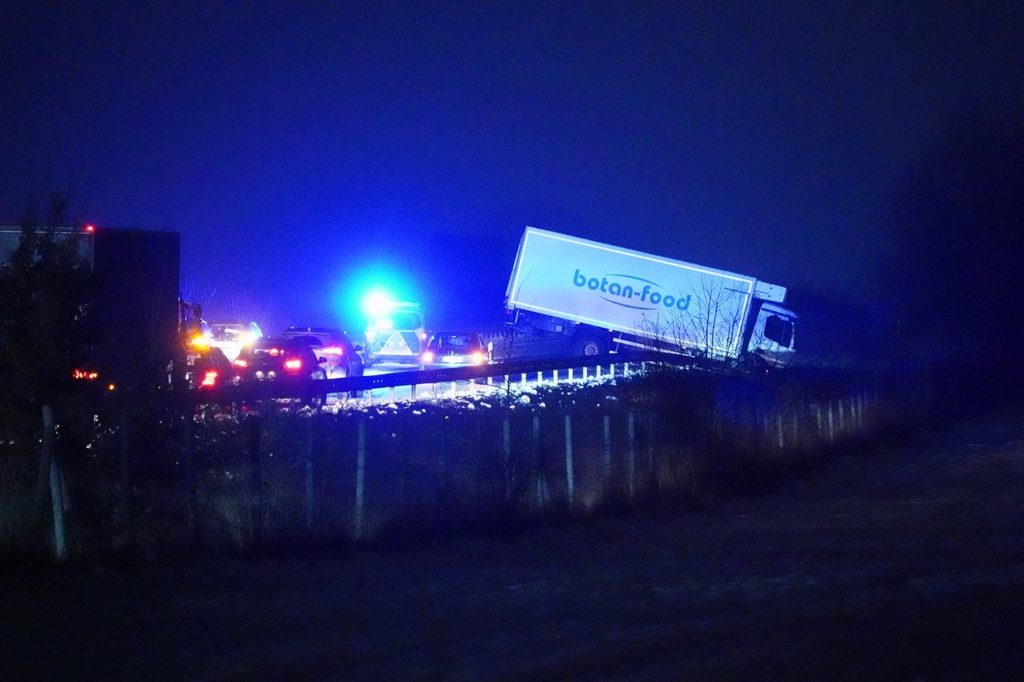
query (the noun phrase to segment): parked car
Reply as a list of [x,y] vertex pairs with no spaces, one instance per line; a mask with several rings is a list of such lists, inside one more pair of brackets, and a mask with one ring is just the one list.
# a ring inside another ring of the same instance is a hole
[[299,327],[293,326],[285,330],[281,336],[286,339],[290,339],[307,344],[317,357],[325,360],[324,365],[328,378],[340,378],[364,375],[364,361],[361,354],[363,350],[362,346],[354,345],[346,333],[339,329],[324,327]]
[[488,349],[478,334],[470,332],[437,332],[431,336],[420,356],[421,364],[425,367],[442,367],[469,366],[485,364],[490,361]]
[[240,322],[216,322],[208,325],[208,331],[209,345],[222,349],[229,360],[234,360],[240,353],[242,349],[263,336],[261,329],[255,322],[244,323]]
[[245,348],[232,363],[242,383],[272,381],[297,383],[308,379],[323,380],[327,378],[327,374],[320,360],[306,343],[292,339],[272,339],[262,338]]
[[239,379],[234,367],[220,348],[208,347],[194,350],[188,354],[186,361],[185,379],[189,388],[201,390],[212,390],[237,384]]

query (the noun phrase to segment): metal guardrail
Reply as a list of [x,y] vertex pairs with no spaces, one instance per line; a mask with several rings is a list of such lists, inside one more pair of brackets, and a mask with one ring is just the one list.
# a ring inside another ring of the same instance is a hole
[[523,360],[468,367],[402,371],[383,374],[322,380],[254,383],[225,387],[211,391],[196,392],[195,403],[245,402],[249,400],[298,398],[307,399],[328,394],[355,393],[382,388],[413,386],[493,379],[497,377],[518,383],[525,377],[564,370],[568,371],[582,368],[623,366],[637,366],[641,363],[656,362],[684,365],[694,364],[694,359],[655,353],[620,353],[579,357]]

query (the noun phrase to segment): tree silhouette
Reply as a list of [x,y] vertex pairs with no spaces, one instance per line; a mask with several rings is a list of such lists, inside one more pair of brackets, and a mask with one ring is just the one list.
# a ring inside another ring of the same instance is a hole
[[40,222],[30,217],[23,223],[20,242],[6,263],[0,263],[0,380],[4,387],[0,399],[8,409],[50,399],[70,378],[72,372],[83,359],[89,340],[87,321],[91,274],[79,251],[79,241],[62,228],[67,201],[55,196],[51,201],[49,220]]

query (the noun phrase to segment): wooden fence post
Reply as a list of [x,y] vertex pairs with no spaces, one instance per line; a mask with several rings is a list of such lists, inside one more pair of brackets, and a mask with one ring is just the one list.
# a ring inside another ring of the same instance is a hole
[[829,403],[827,418],[828,428],[828,434],[829,442],[832,443],[835,441],[835,424],[832,399]]
[[[516,474],[512,459],[512,425],[508,417],[502,418],[502,471],[505,476],[504,500],[507,503],[512,501],[512,496],[515,491],[515,478]],[[479,415],[477,418],[477,424],[479,424]],[[482,455],[478,460],[483,461]]]
[[635,417],[633,412],[629,412],[627,416],[627,435],[628,457],[628,491],[631,499],[635,493],[635,471],[636,449],[635,426]]
[[356,476],[355,505],[355,534],[357,539],[362,539],[364,531],[365,459],[366,441],[365,418],[360,418],[357,427],[357,449]]
[[54,556],[57,561],[66,560],[67,550],[64,523],[65,504],[61,479],[60,465],[56,456],[56,436],[54,415],[52,406],[48,404],[41,407],[43,428],[39,475],[37,482],[37,513],[41,524],[45,509],[46,496],[49,495],[53,521],[53,546]]
[[540,446],[540,420],[539,415],[534,414],[532,418],[532,426],[531,439],[533,456],[536,458],[538,450]]
[[565,459],[567,489],[568,503],[571,508],[574,501],[574,471],[571,416],[567,413],[564,417]]
[[610,485],[612,474],[611,430],[610,425],[610,415],[606,413],[603,417],[603,451],[604,473],[605,483],[606,487]]
[[507,470],[510,465],[511,461],[511,431],[509,418],[505,417],[502,421],[502,450],[503,462]]
[[129,544],[134,544],[134,523],[133,488],[131,458],[132,441],[131,424],[129,411],[126,405],[121,404],[119,419],[120,441],[121,504],[126,533],[126,539]]
[[253,546],[259,548],[263,543],[262,485],[261,452],[262,424],[260,418],[250,418],[248,422],[248,444],[250,463],[250,512]]
[[658,488],[657,471],[655,465],[655,449],[654,445],[655,425],[654,412],[647,412],[648,433],[647,442],[648,466],[649,485],[651,492],[656,492]]
[[315,506],[315,499],[313,457],[315,433],[314,417],[309,416],[306,421],[306,435],[303,445],[303,453],[305,480],[305,522],[307,534],[312,532]]
[[42,441],[36,487],[35,514],[39,524],[43,523],[46,510],[46,499],[49,492],[49,479],[51,464],[55,449],[55,434],[53,410],[51,405],[42,405],[41,411],[42,425]]
[[61,482],[62,474],[58,458],[54,456],[50,459],[49,483],[54,526],[54,555],[57,561],[65,561],[67,554],[64,521],[64,497]]
[[198,513],[196,460],[197,454],[194,438],[194,419],[191,405],[186,404],[183,425],[183,452],[190,543],[194,549],[198,546],[200,537]]

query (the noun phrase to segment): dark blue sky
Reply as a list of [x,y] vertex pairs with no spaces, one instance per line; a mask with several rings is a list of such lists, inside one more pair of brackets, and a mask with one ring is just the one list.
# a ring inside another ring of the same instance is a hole
[[790,286],[810,284],[829,294],[864,299],[880,294],[875,271],[888,244],[882,226],[887,197],[916,160],[935,146],[965,102],[1024,95],[1024,11],[1019,3],[975,2],[741,3],[214,3],[2,2],[0,14],[0,222],[19,221],[28,196],[54,188],[72,193],[75,218],[108,225],[180,230],[183,236],[183,277],[187,293],[205,302],[209,317],[251,316],[273,331],[288,323],[357,321],[349,301],[374,272],[395,271],[437,324],[476,323],[499,313],[513,248],[524,226],[531,224],[748,274]]

